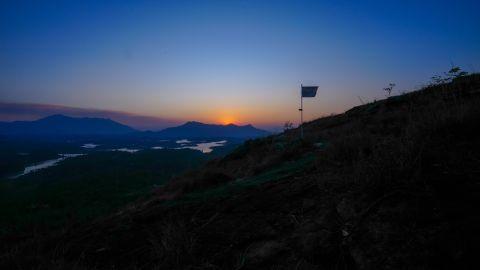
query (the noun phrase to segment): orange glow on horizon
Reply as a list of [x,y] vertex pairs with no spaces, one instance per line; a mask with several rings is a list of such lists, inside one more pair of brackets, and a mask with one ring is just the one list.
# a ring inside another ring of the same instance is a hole
[[225,115],[220,118],[218,122],[219,122],[224,125],[233,124],[234,124],[236,123],[236,119],[233,117],[229,115]]

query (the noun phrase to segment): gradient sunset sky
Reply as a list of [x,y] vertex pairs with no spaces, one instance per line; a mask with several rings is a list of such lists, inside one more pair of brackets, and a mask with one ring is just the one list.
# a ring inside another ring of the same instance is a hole
[[[470,72],[480,72],[480,1],[201,1],[4,1],[0,2],[0,106],[0,120],[31,119],[47,114],[49,108],[66,108],[65,112],[76,110],[76,116],[97,111],[149,116],[158,120],[158,127],[189,120],[217,123],[253,124],[259,126],[279,126],[286,121],[298,122],[299,88],[301,83],[320,85],[317,98],[305,100],[305,119],[309,120],[331,113],[339,113],[360,103],[359,97],[366,101],[386,97],[381,89],[391,82],[396,83],[395,94],[413,89],[428,82],[431,76],[448,70],[453,63]],[[131,118],[127,124],[140,126],[141,121]]]

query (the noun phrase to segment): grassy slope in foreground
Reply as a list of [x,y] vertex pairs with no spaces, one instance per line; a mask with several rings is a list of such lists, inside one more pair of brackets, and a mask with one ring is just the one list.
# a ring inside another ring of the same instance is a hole
[[[471,268],[476,261],[475,248],[480,239],[480,219],[477,208],[480,203],[479,171],[480,159],[479,125],[480,121],[480,75],[472,75],[445,85],[441,85],[357,107],[343,114],[320,119],[305,124],[306,141],[297,141],[298,130],[248,142],[223,159],[212,161],[200,169],[175,178],[157,191],[151,199],[134,204],[111,216],[45,236],[36,236],[26,241],[12,240],[2,247],[2,260],[6,266],[33,266],[47,269],[77,267],[91,268],[182,269],[407,269],[446,269]],[[264,180],[233,191],[227,196],[217,196],[220,188],[257,178]],[[312,158],[301,170],[294,170],[297,161]],[[193,196],[210,192],[210,196]]]

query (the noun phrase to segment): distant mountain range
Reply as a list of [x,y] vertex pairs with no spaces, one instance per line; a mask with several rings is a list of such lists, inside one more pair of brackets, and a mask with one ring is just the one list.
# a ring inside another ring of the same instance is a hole
[[251,138],[264,136],[269,135],[269,132],[256,128],[251,125],[247,125],[241,126],[233,124],[223,125],[207,124],[191,121],[176,127],[167,128],[156,133],[159,137],[166,138],[207,138],[218,137],[227,138],[225,137],[234,138]]
[[111,135],[126,134],[136,132],[137,130],[109,119],[101,118],[77,118],[60,115],[53,115],[34,121],[24,121],[4,122],[0,122],[0,134],[7,135],[16,135],[23,136],[30,135],[34,136],[51,135],[55,135],[59,136],[66,135]]
[[[139,134],[145,133],[106,118],[82,118],[70,117],[62,115],[53,115],[34,121],[26,121],[0,122],[0,134],[10,136],[58,136],[81,135],[116,135]],[[148,132],[148,134],[161,138],[251,138],[265,136],[269,134],[269,132],[256,128],[251,125],[238,126],[233,124],[225,125],[206,124],[192,121],[179,126],[169,128],[156,132]]]

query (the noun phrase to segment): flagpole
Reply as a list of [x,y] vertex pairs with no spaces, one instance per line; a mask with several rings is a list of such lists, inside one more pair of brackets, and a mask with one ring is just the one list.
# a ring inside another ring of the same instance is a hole
[[301,112],[301,120],[300,127],[301,135],[301,139],[303,139],[303,96],[302,92],[303,84],[301,84],[300,94],[301,106],[300,110]]

